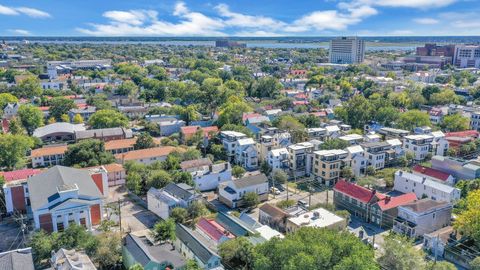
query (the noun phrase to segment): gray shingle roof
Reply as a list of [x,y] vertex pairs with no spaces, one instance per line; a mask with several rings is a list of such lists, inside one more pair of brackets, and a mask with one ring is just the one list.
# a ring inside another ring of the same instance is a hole
[[203,244],[193,235],[191,230],[183,225],[177,223],[176,230],[176,235],[179,240],[186,246],[205,264],[209,261],[212,256],[219,256],[216,254]]
[[261,173],[261,174],[254,175],[241,178],[242,179],[233,180],[233,184],[234,184],[236,188],[243,188],[260,184],[268,182],[268,179],[265,174]]
[[182,184],[169,183],[164,189],[166,192],[174,196],[183,200],[187,200],[194,195],[194,188],[186,184],[180,183]]
[[135,260],[137,262],[144,266],[151,261],[162,263],[166,262],[169,264],[174,264],[172,265],[176,270],[186,265],[186,260],[182,256],[177,250],[172,249],[170,244],[151,245],[148,240],[144,237],[139,237],[132,234],[128,234],[125,238],[125,247]]
[[33,135],[35,137],[41,138],[46,136],[50,134],[59,133],[69,133],[73,135],[76,132],[83,130],[85,130],[85,126],[82,124],[72,124],[64,122],[58,122],[41,127],[37,128],[34,132]]
[[31,248],[21,249],[13,250],[1,253],[0,254],[0,270],[34,270],[34,266],[32,256]]
[[118,128],[112,128],[98,129],[86,130],[75,132],[75,135],[76,139],[83,139],[99,137],[114,136],[121,136],[125,134],[126,139],[127,138],[132,137],[128,135],[132,132],[124,128]]
[[59,197],[58,192],[58,187],[63,188],[61,187],[77,185],[79,197],[96,197],[101,198],[102,194],[91,178],[89,171],[61,166],[54,166],[46,171],[30,178],[27,181],[30,194],[30,198],[32,210],[35,210],[44,206],[49,202]]

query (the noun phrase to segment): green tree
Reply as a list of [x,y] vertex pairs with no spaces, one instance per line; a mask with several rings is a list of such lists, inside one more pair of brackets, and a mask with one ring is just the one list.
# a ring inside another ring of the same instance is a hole
[[146,185],[146,190],[150,189],[152,187],[159,189],[163,188],[167,185],[172,182],[172,177],[170,173],[164,170],[157,170],[152,172],[151,171],[151,175],[148,179]]
[[20,81],[17,86],[13,88],[13,91],[14,95],[20,98],[31,98],[40,96],[42,93],[42,89],[40,85],[40,80],[35,76],[28,76]]
[[116,160],[115,159],[112,154],[105,151],[105,147],[104,142],[96,139],[86,139],[88,140],[83,140],[73,145],[69,145],[65,153],[64,160],[64,165],[67,166],[89,167],[112,163]]
[[[428,265],[426,268],[426,270],[457,270],[457,267],[453,264],[449,262],[445,261],[437,261],[439,262],[434,262],[428,263]],[[473,267],[472,270],[475,270]]]
[[475,259],[470,262],[470,264],[471,270],[480,270],[480,257],[476,257]]
[[254,208],[260,203],[258,194],[254,192],[248,192],[244,194],[243,199],[244,205],[249,208]]
[[121,237],[120,233],[109,232],[105,232],[97,236],[98,241],[98,245],[95,250],[94,261],[98,262],[100,266],[100,269],[112,269],[121,262],[122,248]]
[[55,118],[58,122],[62,120],[62,115],[66,114],[72,109],[77,107],[72,99],[68,99],[64,97],[53,97],[49,102],[50,106],[49,110],[50,114],[50,116]]
[[44,117],[43,113],[39,108],[29,104],[27,105],[21,105],[18,111],[18,115],[23,126],[26,130],[30,137],[33,133],[36,128],[43,126],[44,122]]
[[207,215],[209,212],[204,203],[198,200],[193,202],[188,206],[187,210],[189,215],[189,219],[195,220],[196,219],[203,216]]
[[333,230],[308,227],[304,227],[293,233],[287,234],[284,239],[273,238],[266,242],[255,247],[254,269],[264,270],[271,269],[285,270],[290,269],[308,269],[312,270],[329,269],[339,269],[374,270],[379,269],[374,257],[374,253],[372,249],[365,245],[356,237],[348,232],[344,231],[339,232]]
[[33,253],[33,258],[36,265],[40,265],[41,261],[50,258],[52,250],[54,250],[55,243],[54,242],[56,234],[51,235],[47,234],[44,230],[39,230],[41,231],[34,232],[31,237],[30,241],[30,245],[32,249]]
[[138,87],[133,81],[129,80],[128,80],[126,81],[125,81],[117,88],[115,92],[117,95],[121,95],[125,96],[134,97],[137,95],[138,91]]
[[441,125],[442,128],[451,132],[468,130],[470,122],[468,118],[464,117],[460,114],[456,113],[454,114],[444,116],[442,120]]
[[21,134],[19,135],[24,134],[24,130],[23,127],[20,122],[17,118],[12,118],[9,123],[9,132],[12,134],[16,135]]
[[456,95],[454,91],[450,89],[446,89],[442,91],[441,92],[432,94],[430,99],[430,103],[434,105],[458,104],[460,104],[461,100],[460,96]]
[[283,184],[287,182],[288,180],[288,175],[282,170],[277,170],[279,169],[275,170],[274,169],[273,178],[275,182],[276,183]]
[[233,165],[232,171],[232,175],[237,178],[241,178],[245,173],[246,171],[243,167],[236,165],[234,167]]
[[143,266],[141,264],[137,263],[133,265],[128,268],[128,270],[144,270]]
[[181,109],[180,115],[181,119],[185,121],[186,125],[189,126],[192,121],[195,121],[200,119],[200,116],[198,112],[197,111],[197,107],[194,105],[189,105]]
[[242,124],[242,119],[243,113],[249,112],[253,109],[239,97],[235,96],[231,96],[219,109],[219,117],[216,123],[221,127],[226,124],[233,124],[238,125]]
[[0,111],[4,109],[5,106],[9,103],[16,103],[18,102],[18,98],[13,95],[9,93],[0,93]]
[[427,101],[430,100],[432,94],[439,93],[440,93],[441,89],[437,86],[433,85],[430,85],[423,88],[421,94],[422,92],[422,95]]
[[61,117],[61,121],[64,122],[68,122],[66,123],[70,122],[70,119],[68,115],[66,114],[62,114]]
[[239,237],[232,240],[226,241],[219,245],[218,252],[222,259],[222,263],[231,269],[241,269],[248,270],[253,269],[254,259],[254,254],[255,250],[253,245],[247,238],[243,237]]
[[480,247],[480,190],[473,190],[468,193],[466,200],[466,209],[456,216],[457,218],[454,223],[454,228],[458,230],[462,235],[468,236],[475,240],[476,245]]
[[134,145],[134,149],[144,149],[151,148],[155,146],[155,144],[151,135],[145,132],[142,132],[137,138],[137,139]]
[[270,98],[274,98],[278,96],[280,94],[280,90],[283,88],[276,78],[272,77],[264,77],[260,79],[259,79],[257,84],[255,86],[254,91],[251,95],[261,98],[266,97]]
[[158,222],[154,225],[152,235],[155,241],[162,242],[170,241],[174,241],[176,240],[175,227],[175,222],[173,219],[169,218],[170,219],[160,221]]
[[129,122],[127,117],[121,113],[117,111],[113,110],[100,110],[96,112],[89,118],[89,124],[92,128],[97,129],[106,128],[123,127],[127,127]]
[[33,139],[29,137],[24,135],[4,134],[0,134],[0,167],[5,168],[8,170],[11,170],[15,168],[19,168],[24,166],[26,161],[26,157],[27,151],[31,149],[34,145]]
[[179,223],[184,224],[187,220],[188,217],[188,213],[187,209],[180,207],[176,207],[172,209],[170,216],[175,222],[175,223]]
[[416,127],[427,126],[431,126],[430,118],[429,117],[428,113],[419,111],[420,110],[411,110],[401,114],[398,120],[398,127],[409,131],[413,130]]
[[345,178],[348,181],[354,176],[353,173],[352,169],[349,167],[344,167],[343,169],[342,167],[341,173],[341,177]]
[[201,268],[198,264],[196,260],[190,260],[192,259],[188,260],[186,266],[185,265],[185,270],[203,270],[203,268]]
[[423,258],[424,256],[423,252],[415,249],[412,242],[407,238],[403,236],[397,235],[392,233],[384,237],[384,244],[382,245],[382,249],[380,257],[378,259],[379,264],[385,269],[398,270],[419,270],[425,268],[426,264]]
[[82,124],[84,121],[83,117],[79,114],[75,114],[73,118],[73,123],[76,124]]
[[129,172],[126,178],[126,185],[128,189],[129,190],[138,195],[141,195],[142,193],[142,178],[140,174],[136,172]]
[[339,107],[335,108],[335,114],[339,116],[345,122],[349,124],[354,128],[359,128],[363,129],[364,125],[369,121],[372,120],[372,115],[374,115],[374,109],[371,104],[369,100],[362,95],[356,95],[349,100],[342,106],[344,107]]

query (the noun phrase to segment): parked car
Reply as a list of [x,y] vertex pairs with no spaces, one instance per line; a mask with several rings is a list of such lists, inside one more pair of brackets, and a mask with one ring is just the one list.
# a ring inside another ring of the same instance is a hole
[[279,189],[275,187],[271,187],[270,190],[271,193],[277,195],[279,195],[281,193]]

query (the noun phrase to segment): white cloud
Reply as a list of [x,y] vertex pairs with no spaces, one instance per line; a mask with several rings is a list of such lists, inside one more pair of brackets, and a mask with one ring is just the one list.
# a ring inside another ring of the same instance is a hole
[[346,4],[358,6],[363,5],[375,6],[392,7],[416,8],[424,9],[444,7],[450,5],[458,0],[355,0]]
[[0,5],[0,15],[18,15],[22,14],[33,18],[48,18],[52,16],[48,13],[44,11],[37,9],[26,7],[10,7],[2,5]]
[[0,6],[0,14],[3,15],[19,15],[19,13],[13,8],[1,5]]
[[[237,13],[230,11],[229,7],[225,4],[220,4],[214,7],[218,12],[220,16],[226,18],[224,22],[226,26],[238,27],[249,28],[257,28],[278,29],[284,27],[286,23],[269,17],[261,16],[254,16]],[[262,31],[257,32],[261,33]]]
[[37,18],[48,18],[52,16],[48,13],[37,9],[25,7],[19,7],[15,9],[17,10],[17,11],[30,17]]
[[27,30],[21,29],[9,29],[9,33],[10,32],[17,35],[31,35],[31,32]]
[[440,22],[436,19],[432,18],[417,18],[413,20],[415,22],[419,24],[428,25],[438,24]]

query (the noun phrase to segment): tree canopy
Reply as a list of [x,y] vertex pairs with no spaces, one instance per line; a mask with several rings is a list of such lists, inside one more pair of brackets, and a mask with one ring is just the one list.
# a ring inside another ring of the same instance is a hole
[[65,153],[64,160],[64,165],[69,166],[84,167],[99,166],[97,165],[108,164],[114,162],[115,160],[112,154],[105,151],[104,142],[96,139],[86,139],[88,140],[83,140],[73,145],[69,145]]
[[88,123],[92,128],[97,129],[106,128],[123,127],[127,127],[129,122],[126,116],[119,112],[114,110],[107,109],[105,110],[100,110],[94,113],[89,119]]

